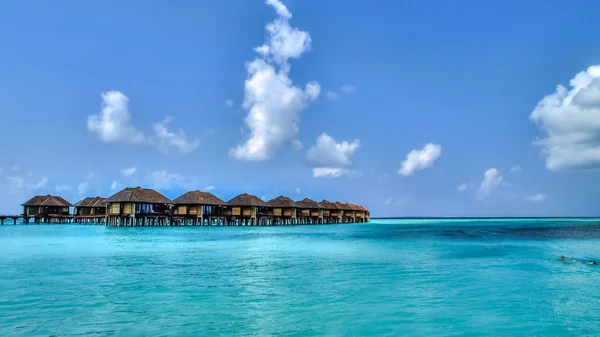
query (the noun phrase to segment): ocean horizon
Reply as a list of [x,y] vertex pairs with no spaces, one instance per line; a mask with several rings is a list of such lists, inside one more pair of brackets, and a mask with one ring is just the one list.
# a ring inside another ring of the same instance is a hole
[[[600,327],[592,322],[600,320],[600,291],[596,284],[600,271],[597,266],[585,264],[589,260],[600,260],[600,219],[532,219],[508,220],[374,220],[361,224],[278,226],[274,227],[109,227],[94,225],[5,225],[0,227],[0,334],[4,336],[39,335],[143,335],[264,336],[281,334],[298,336],[393,335],[423,336],[472,335],[598,335]],[[561,254],[582,262],[562,262],[557,259]]]

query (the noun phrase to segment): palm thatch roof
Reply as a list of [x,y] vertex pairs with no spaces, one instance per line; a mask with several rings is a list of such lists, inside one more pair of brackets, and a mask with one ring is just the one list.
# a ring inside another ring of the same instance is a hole
[[32,206],[59,207],[70,207],[73,205],[63,198],[59,196],[53,196],[49,194],[45,196],[35,196],[21,205],[24,206]]
[[283,196],[279,196],[279,197],[273,199],[267,202],[267,205],[271,207],[284,208],[296,208],[298,207],[296,203],[291,199],[287,197]]
[[256,196],[245,193],[237,196],[228,201],[227,204],[230,206],[242,206],[263,207],[267,207],[268,205],[264,201],[257,197]]
[[106,199],[106,203],[119,202],[126,202],[160,204],[169,204],[172,202],[170,200],[155,190],[142,188],[138,186],[134,188],[126,188]]
[[172,204],[179,205],[208,205],[223,206],[227,204],[227,203],[211,193],[197,190],[188,192],[173,200]]
[[88,197],[74,204],[73,206],[76,207],[80,208],[85,207],[91,207],[89,208],[96,207],[106,207],[107,203],[106,198],[102,198],[98,196],[94,197]]
[[329,200],[324,200],[319,203],[323,209],[329,209],[327,210],[337,209],[336,205],[335,204],[328,201]]
[[313,200],[308,198],[306,198],[304,199],[295,203],[299,206],[298,207],[306,209],[320,209],[322,208],[320,204]]

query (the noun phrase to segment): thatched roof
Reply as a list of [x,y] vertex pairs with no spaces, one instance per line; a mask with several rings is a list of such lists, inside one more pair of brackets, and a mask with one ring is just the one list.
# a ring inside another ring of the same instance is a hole
[[356,206],[352,204],[347,202],[347,203],[344,204],[344,209],[349,210],[355,211],[357,210]]
[[85,207],[106,207],[107,203],[106,202],[106,198],[102,198],[97,196],[95,197],[88,197],[74,204],[74,207],[80,207],[78,208]]
[[283,196],[280,196],[267,202],[267,205],[271,207],[284,208],[294,208],[298,207],[296,203],[291,199],[287,197]]
[[188,192],[173,200],[172,204],[179,205],[185,205],[183,204],[192,205],[211,205],[222,206],[226,205],[226,202],[217,197],[211,193],[207,192],[203,192],[198,190]]
[[323,209],[337,209],[336,205],[332,203],[327,200],[324,200],[319,203]]
[[312,209],[320,209],[322,208],[320,204],[313,200],[308,198],[306,198],[304,199],[296,202],[299,208]]
[[24,206],[36,206],[57,207],[70,207],[73,205],[63,198],[59,196],[45,195],[47,196],[35,196],[21,205]]
[[237,196],[228,201],[227,204],[230,206],[244,206],[263,207],[267,207],[268,205],[264,201],[257,197],[256,196],[245,193]]
[[145,189],[138,186],[134,188],[126,188],[106,199],[106,203],[119,202],[130,202],[141,203],[164,204],[169,204],[172,202],[170,200],[158,192],[154,190],[150,189]]

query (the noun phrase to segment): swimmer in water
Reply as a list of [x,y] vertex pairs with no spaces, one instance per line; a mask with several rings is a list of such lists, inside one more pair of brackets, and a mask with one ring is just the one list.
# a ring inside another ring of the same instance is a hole
[[564,261],[565,257],[564,259],[564,254],[562,255],[557,259],[559,260]]
[[594,265],[596,265],[596,261],[591,260],[593,261],[588,261],[587,264]]

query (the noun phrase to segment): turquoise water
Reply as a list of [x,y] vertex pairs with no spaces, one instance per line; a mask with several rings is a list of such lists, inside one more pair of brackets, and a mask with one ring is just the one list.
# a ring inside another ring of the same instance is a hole
[[557,261],[560,254],[579,259],[600,259],[600,219],[523,219],[471,220],[374,220],[368,224],[279,227],[235,227],[115,228],[79,225],[3,225],[0,229],[0,336],[47,335],[120,335],[127,336],[204,335],[266,336],[277,335],[308,336],[406,336],[555,335],[600,335],[600,266]]

